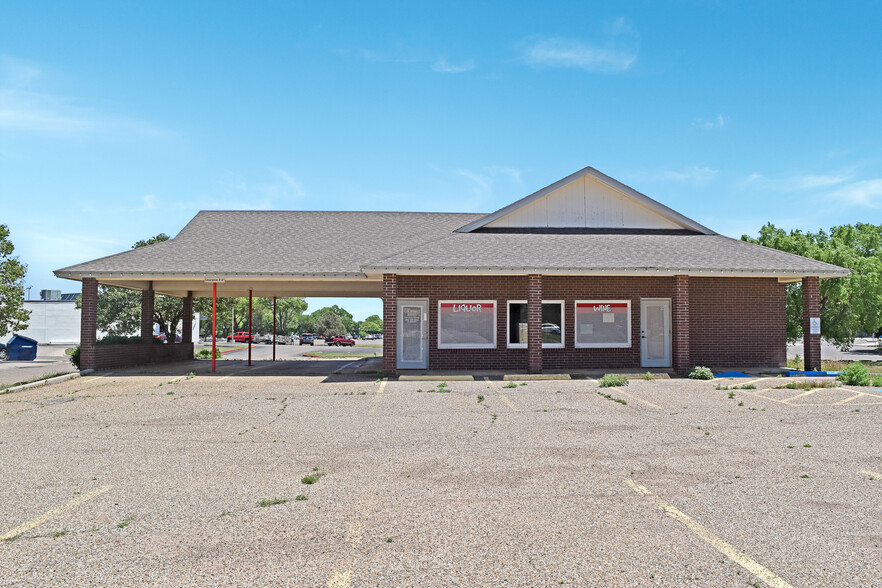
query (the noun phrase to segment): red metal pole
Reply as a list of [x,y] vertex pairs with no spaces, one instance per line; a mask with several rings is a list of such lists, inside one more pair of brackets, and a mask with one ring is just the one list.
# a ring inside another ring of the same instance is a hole
[[217,318],[217,284],[213,282],[213,300],[212,341],[212,372],[215,372],[216,366],[216,361],[215,357],[216,353],[216,340],[217,326],[216,322]]
[[249,338],[248,345],[248,365],[251,366],[252,365],[251,361],[253,337],[252,330],[252,291],[253,290],[249,289],[249,304],[248,327]]
[[276,359],[276,303],[277,297],[274,296],[273,299],[273,361],[277,360]]

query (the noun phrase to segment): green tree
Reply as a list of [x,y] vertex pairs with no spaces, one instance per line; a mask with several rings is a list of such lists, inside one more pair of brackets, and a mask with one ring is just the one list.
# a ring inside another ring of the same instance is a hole
[[[98,291],[96,328],[112,335],[125,335],[140,332],[141,292],[133,290],[100,285]],[[156,295],[154,301],[154,322],[158,324],[161,332],[169,333],[170,338],[174,336],[183,315],[183,299],[162,295]],[[168,235],[161,233],[149,239],[137,241],[132,248],[136,249],[169,240]]]
[[321,308],[312,313],[312,317],[317,320],[325,314],[329,312],[333,313],[341,319],[343,326],[339,333],[352,333],[355,329],[355,322],[352,314],[337,305],[332,305],[334,306]]
[[342,334],[344,329],[344,322],[336,313],[329,311],[326,312],[317,319],[315,323],[315,331],[319,336],[324,337]]
[[[851,273],[848,277],[820,280],[821,329],[824,339],[844,350],[850,348],[858,331],[875,332],[882,328],[882,226],[862,223],[832,227],[829,233],[821,230],[816,233],[794,230],[787,232],[768,223],[760,230],[758,238],[742,235],[742,240],[800,255],[851,269]],[[802,337],[802,295],[801,282],[787,284],[787,339],[792,342]]]
[[30,312],[24,308],[24,282],[27,266],[19,261],[17,257],[13,257],[14,246],[9,239],[9,231],[7,225],[0,225],[0,333],[20,331],[27,328]]
[[361,334],[375,334],[383,332],[383,320],[377,315],[368,316],[361,324],[360,327]]

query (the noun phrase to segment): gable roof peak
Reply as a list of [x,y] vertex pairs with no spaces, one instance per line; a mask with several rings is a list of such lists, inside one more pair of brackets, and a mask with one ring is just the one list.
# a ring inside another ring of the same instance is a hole
[[457,232],[468,233],[484,228],[498,227],[519,228],[562,228],[566,227],[646,229],[684,229],[698,233],[712,235],[717,233],[708,228],[593,168],[588,166],[521,199],[458,229]]

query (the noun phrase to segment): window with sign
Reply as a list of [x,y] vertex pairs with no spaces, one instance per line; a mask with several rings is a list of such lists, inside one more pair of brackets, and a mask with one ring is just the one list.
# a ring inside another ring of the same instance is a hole
[[575,301],[575,347],[631,347],[631,301],[614,300],[608,301]]
[[[543,348],[564,347],[563,301],[542,301],[541,331],[542,343]],[[527,347],[527,301],[508,301],[508,347],[512,348]]]
[[438,347],[451,349],[456,348],[496,348],[496,305],[494,301],[440,301],[438,319]]

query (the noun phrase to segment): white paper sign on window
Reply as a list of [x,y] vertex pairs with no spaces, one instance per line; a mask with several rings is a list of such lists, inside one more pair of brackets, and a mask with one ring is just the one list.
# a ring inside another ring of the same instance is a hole
[[631,335],[631,314],[630,301],[624,300],[608,301],[577,301],[575,306],[576,330],[576,347],[630,347]]
[[490,348],[496,346],[496,306],[494,301],[441,301],[439,305],[438,328],[438,348]]

